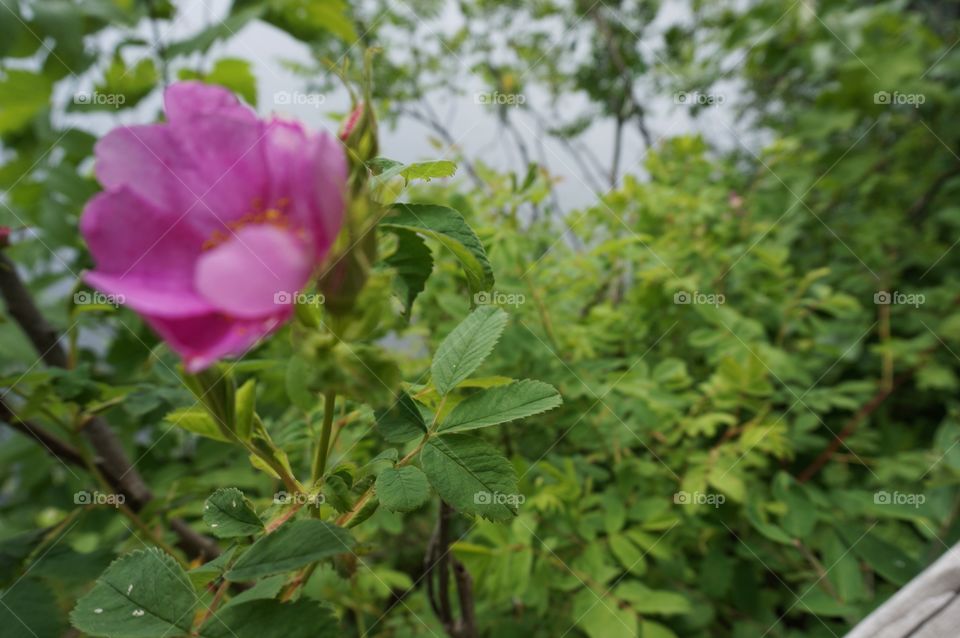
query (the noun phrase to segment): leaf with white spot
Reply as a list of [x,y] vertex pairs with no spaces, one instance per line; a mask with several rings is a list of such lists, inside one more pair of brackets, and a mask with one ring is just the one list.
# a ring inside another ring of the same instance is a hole
[[213,534],[220,538],[228,538],[252,535],[263,531],[264,527],[262,522],[249,502],[238,488],[223,488],[214,492],[207,500],[204,506],[203,520],[210,527]]
[[174,559],[155,547],[125,555],[113,562],[99,578],[91,591],[79,600],[70,617],[74,627],[91,636],[134,638],[154,638],[162,635],[177,636],[189,633],[198,598],[186,574]]

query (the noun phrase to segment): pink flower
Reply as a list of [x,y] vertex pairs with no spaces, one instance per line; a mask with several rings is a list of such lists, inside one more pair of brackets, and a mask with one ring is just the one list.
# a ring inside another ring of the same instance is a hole
[[340,144],[329,135],[307,132],[299,124],[278,119],[260,120],[227,90],[195,82],[180,82],[169,87],[164,96],[167,123],[116,128],[96,144],[96,175],[106,189],[88,202],[79,225],[97,266],[84,279],[100,291],[123,298],[184,360],[187,371],[196,372],[225,356],[242,354],[293,315],[292,298],[308,283],[334,241],[342,224],[347,166]]
[[0,249],[9,245],[9,240],[11,232],[10,228],[6,226],[0,226]]

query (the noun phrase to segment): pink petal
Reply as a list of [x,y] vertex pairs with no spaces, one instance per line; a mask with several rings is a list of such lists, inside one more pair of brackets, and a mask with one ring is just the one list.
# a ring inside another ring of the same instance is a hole
[[217,313],[188,318],[175,319],[145,315],[145,320],[172,349],[183,358],[186,370],[192,373],[199,372],[214,362],[224,357],[242,355],[248,351],[262,338],[278,328],[289,316],[293,309],[288,309],[284,315],[264,320],[236,320]]
[[340,143],[327,134],[307,133],[298,123],[275,119],[268,123],[265,147],[266,163],[270,173],[270,201],[273,205],[282,200],[289,201],[287,212],[312,234],[317,255],[322,258],[334,241],[342,225],[347,169],[346,159]]
[[249,226],[241,229],[223,244],[203,254],[197,262],[195,285],[198,292],[212,304],[227,314],[243,318],[268,317],[288,308],[288,298],[302,289],[310,277],[313,267],[313,257],[310,250],[292,232],[270,226]]
[[228,229],[229,223],[250,215],[265,205],[268,194],[269,173],[264,159],[263,142],[266,128],[262,122],[235,117],[231,114],[202,114],[191,117],[184,123],[173,126],[173,134],[196,170],[185,179],[191,194],[190,221],[206,236]]
[[196,115],[227,114],[237,117],[255,120],[256,116],[252,110],[242,105],[235,95],[225,88],[196,81],[184,81],[173,84],[167,88],[164,94],[164,108],[168,121],[176,125],[180,124]]
[[167,316],[185,316],[212,311],[212,306],[193,291],[194,270],[204,240],[185,219],[177,220],[141,198],[128,187],[124,186],[117,189],[100,193],[88,202],[80,221],[80,228],[96,264],[96,270],[85,275],[87,282],[107,294],[125,296],[124,301],[137,311]]
[[145,200],[155,205],[159,210],[171,212],[185,210],[192,200],[188,184],[191,180],[189,176],[194,170],[182,148],[165,125],[147,125],[126,127],[115,129],[102,138],[95,146],[96,163],[95,167],[98,179],[107,188],[127,187]]

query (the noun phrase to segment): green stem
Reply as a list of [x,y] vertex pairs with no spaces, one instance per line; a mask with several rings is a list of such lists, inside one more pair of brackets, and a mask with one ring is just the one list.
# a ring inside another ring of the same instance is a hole
[[315,460],[313,470],[313,482],[315,483],[323,477],[326,468],[327,458],[329,451],[334,416],[336,395],[334,391],[327,391],[324,396],[324,415],[320,440],[316,450]]

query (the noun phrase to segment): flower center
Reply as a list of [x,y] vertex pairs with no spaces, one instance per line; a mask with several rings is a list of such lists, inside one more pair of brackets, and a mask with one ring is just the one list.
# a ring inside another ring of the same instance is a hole
[[210,250],[219,246],[231,238],[242,228],[253,225],[265,225],[286,230],[294,230],[298,236],[303,237],[302,229],[294,228],[290,218],[286,211],[290,203],[289,199],[284,197],[279,199],[273,207],[264,208],[262,201],[258,198],[253,201],[252,211],[239,218],[224,224],[225,228],[214,231],[201,247],[205,251]]

